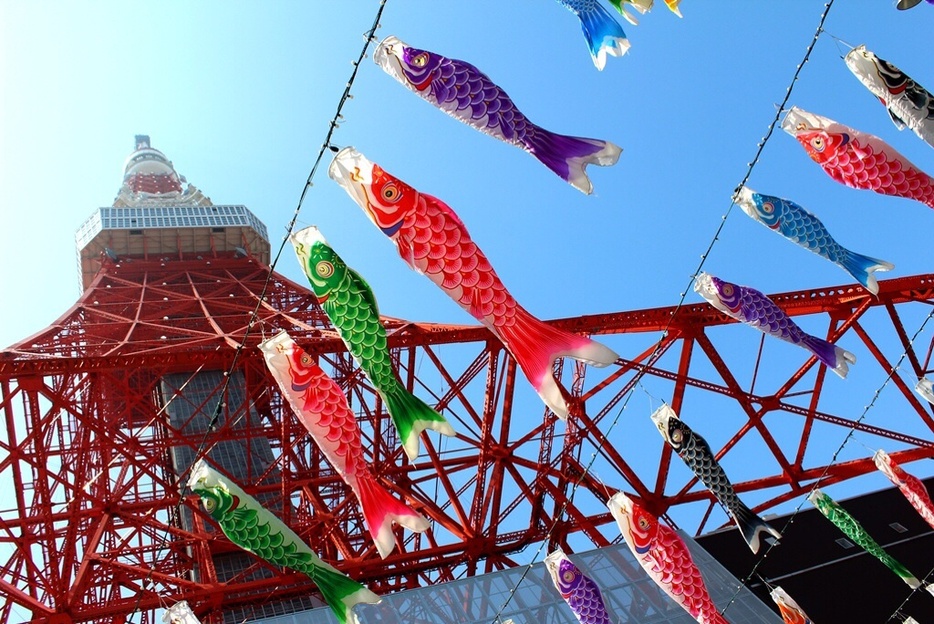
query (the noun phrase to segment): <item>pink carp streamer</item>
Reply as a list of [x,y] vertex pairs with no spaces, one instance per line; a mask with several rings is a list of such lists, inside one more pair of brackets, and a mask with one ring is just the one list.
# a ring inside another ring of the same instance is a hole
[[606,503],[620,529],[622,535],[636,560],[657,585],[692,616],[699,624],[729,624],[717,609],[710,596],[699,570],[695,564],[685,543],[675,531],[661,522],[624,493],[618,492]]
[[396,544],[391,525],[395,522],[415,532],[423,532],[430,526],[427,520],[391,495],[374,476],[363,456],[360,429],[341,389],[317,364],[312,357],[299,347],[285,331],[259,345],[268,368],[295,414],[307,430],[329,462],[353,491],[359,502],[370,533],[380,556],[384,559],[393,549]]
[[450,207],[435,197],[422,193],[388,173],[351,147],[346,147],[337,154],[329,168],[329,176],[343,187],[377,227],[393,241],[401,258],[413,269],[426,275],[464,309],[491,330],[514,358],[533,387],[548,407],[560,418],[567,418],[569,408],[552,372],[555,358],[566,356],[597,366],[606,366],[616,361],[619,356],[610,349],[590,339],[547,325],[520,306],[504,286],[484,254],[472,240],[463,223]]
[[873,459],[876,466],[892,483],[896,485],[911,504],[930,526],[934,529],[934,505],[929,494],[922,481],[916,477],[905,472],[885,451],[880,449],[874,454]]
[[793,106],[782,122],[782,128],[800,142],[810,157],[821,166],[832,179],[852,188],[870,190],[881,194],[916,200],[934,209],[934,179],[914,165],[894,149],[876,136],[861,132],[827,118],[803,110]]

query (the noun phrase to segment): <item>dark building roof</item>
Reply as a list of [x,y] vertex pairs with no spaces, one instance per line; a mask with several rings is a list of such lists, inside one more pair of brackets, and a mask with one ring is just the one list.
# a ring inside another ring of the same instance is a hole
[[[746,585],[767,604],[775,606],[769,595],[772,586],[780,586],[795,600],[816,624],[869,624],[890,622],[900,624],[909,614],[922,624],[934,621],[934,596],[922,588],[914,591],[883,563],[852,542],[833,524],[808,502],[796,515],[767,518],[770,524],[783,533],[783,539],[762,558],[768,549],[764,544],[759,555],[753,555],[735,527],[699,537],[695,540],[740,580],[747,578],[758,560],[763,559]],[[934,531],[917,512],[899,490],[894,487],[861,496],[838,501],[887,552],[921,580],[930,575],[929,581],[934,581]],[[930,493],[934,484],[934,477],[923,481]]]

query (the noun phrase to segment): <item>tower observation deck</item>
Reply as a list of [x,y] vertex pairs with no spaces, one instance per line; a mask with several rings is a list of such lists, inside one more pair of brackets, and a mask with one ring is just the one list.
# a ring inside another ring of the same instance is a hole
[[179,260],[216,255],[238,254],[251,257],[268,266],[270,249],[265,225],[243,205],[214,205],[209,198],[191,184],[183,189],[186,179],[178,174],[162,152],[151,147],[148,135],[137,135],[135,151],[125,161],[123,183],[112,207],[100,207],[82,225],[76,234],[80,278],[83,288],[87,288],[100,269],[102,254],[113,260],[124,258],[154,260]]

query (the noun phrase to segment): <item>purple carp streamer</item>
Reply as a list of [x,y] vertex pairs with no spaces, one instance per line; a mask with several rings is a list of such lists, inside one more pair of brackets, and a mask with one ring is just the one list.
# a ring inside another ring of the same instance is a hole
[[608,11],[600,4],[599,0],[556,0],[562,5],[578,17],[594,64],[600,72],[604,69],[607,55],[614,56],[623,56],[628,51],[630,44],[622,28]]
[[380,43],[374,53],[374,60],[383,70],[405,86],[444,112],[481,132],[527,151],[555,173],[576,188],[589,195],[594,190],[585,169],[588,165],[611,166],[617,162],[622,150],[614,144],[603,140],[556,134],[532,123],[515,105],[505,91],[474,66],[468,63],[409,46],[394,36],[389,36]]
[[369,531],[379,554],[383,559],[393,550],[395,543],[392,527],[394,522],[415,532],[423,532],[430,526],[427,520],[391,495],[379,482],[364,459],[359,426],[342,390],[288,334],[284,331],[259,345],[270,373],[294,412],[333,468],[350,487],[358,499]]
[[582,573],[578,567],[567,557],[563,551],[559,548],[547,556],[544,561],[546,567],[556,588],[577,618],[581,624],[615,624],[615,620],[611,619],[605,605],[600,589],[594,581]]
[[904,471],[885,451],[880,449],[874,454],[873,459],[876,466],[892,483],[896,485],[909,502],[929,525],[934,529],[934,505],[928,492],[922,481]]
[[848,365],[856,362],[855,355],[825,340],[806,333],[780,308],[761,292],[752,288],[733,284],[706,273],[700,273],[696,279],[693,289],[716,308],[722,312],[769,335],[802,347],[810,351],[824,364],[842,378],[846,377]]
[[858,80],[874,95],[879,98],[888,111],[893,122],[900,131],[908,127],[922,140],[934,148],[934,96],[894,65],[880,58],[870,51],[863,44],[848,52],[845,58],[846,65]]

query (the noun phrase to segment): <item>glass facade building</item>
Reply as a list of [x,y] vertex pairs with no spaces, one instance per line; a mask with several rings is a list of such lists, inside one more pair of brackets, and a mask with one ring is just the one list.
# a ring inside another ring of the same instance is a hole
[[[359,605],[354,609],[360,624],[499,624],[511,619],[516,624],[579,624],[576,618],[555,588],[543,562],[498,572],[386,596],[376,605]],[[628,547],[622,544],[568,556],[576,565],[599,585],[609,612],[618,624],[694,624],[695,620],[659,588],[645,573],[634,559]],[[747,589],[709,554],[688,537],[681,533],[701,571],[712,598],[730,624],[781,624],[781,618]],[[333,624],[338,621],[327,607],[255,621],[264,624]]]

